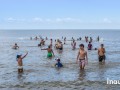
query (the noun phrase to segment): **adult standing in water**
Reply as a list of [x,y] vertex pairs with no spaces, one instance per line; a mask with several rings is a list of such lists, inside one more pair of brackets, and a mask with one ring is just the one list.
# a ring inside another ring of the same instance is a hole
[[104,64],[105,60],[105,51],[104,44],[101,44],[101,46],[98,50],[98,52],[99,62],[103,62]]
[[80,69],[83,70],[84,70],[84,69],[86,62],[88,63],[87,51],[84,50],[84,44],[80,44],[80,48],[77,56],[77,63],[79,63]]
[[53,51],[51,47],[52,46],[48,46],[48,48],[44,49],[40,49],[43,50],[47,50],[48,52],[47,57],[49,58],[53,58],[51,57],[55,56]]

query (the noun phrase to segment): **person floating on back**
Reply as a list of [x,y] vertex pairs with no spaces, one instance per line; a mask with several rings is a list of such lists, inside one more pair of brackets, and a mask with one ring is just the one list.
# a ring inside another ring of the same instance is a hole
[[105,51],[104,44],[101,44],[101,46],[98,50],[98,52],[99,62],[105,62]]
[[19,47],[16,42],[15,45],[11,48],[14,49],[18,49]]
[[22,60],[27,56],[28,52],[23,56],[21,55],[17,55],[16,60],[17,58],[18,66],[18,73],[23,73],[23,61]]
[[83,70],[85,66],[86,63],[88,63],[88,60],[87,53],[84,49],[84,45],[82,44],[80,44],[80,48],[77,56],[77,63],[79,63],[80,69]]
[[92,45],[90,41],[88,45],[88,50],[92,50]]
[[59,68],[63,67],[63,65],[58,57],[57,59],[54,59],[57,61],[55,65],[55,67]]
[[55,56],[53,51],[51,47],[52,46],[48,46],[48,48],[44,49],[40,49],[43,50],[47,50],[48,52],[47,57],[50,58],[53,56]]

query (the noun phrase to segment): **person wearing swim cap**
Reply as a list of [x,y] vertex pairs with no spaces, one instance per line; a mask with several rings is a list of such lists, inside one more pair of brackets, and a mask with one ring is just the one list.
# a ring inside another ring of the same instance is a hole
[[55,65],[55,67],[61,68],[62,66],[63,68],[63,65],[58,57],[57,59],[54,59],[57,61]]
[[47,57],[50,58],[53,56],[55,56],[53,51],[51,47],[52,46],[48,46],[48,48],[44,49],[40,49],[43,50],[47,50],[48,52]]
[[17,58],[18,66],[18,73],[23,73],[23,61],[22,60],[28,55],[28,51],[23,57],[20,53],[20,55],[17,55],[16,60]]
[[85,66],[86,63],[88,63],[88,60],[87,53],[84,49],[84,44],[80,44],[80,48],[77,56],[77,63],[79,63],[80,69],[83,70]]

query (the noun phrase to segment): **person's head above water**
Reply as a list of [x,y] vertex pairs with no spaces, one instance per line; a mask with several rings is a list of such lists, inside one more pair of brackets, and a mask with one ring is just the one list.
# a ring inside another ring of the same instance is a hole
[[23,55],[22,54],[18,54],[16,58],[18,59],[19,58]]
[[80,49],[84,49],[84,44],[80,44],[79,47],[80,45]]
[[91,44],[91,42],[88,43]]
[[58,58],[54,60],[58,61],[56,62],[60,62],[60,59]]
[[48,47],[49,48],[51,48],[50,44]]
[[101,47],[104,47],[104,44],[101,44]]
[[17,43],[14,44],[17,45]]

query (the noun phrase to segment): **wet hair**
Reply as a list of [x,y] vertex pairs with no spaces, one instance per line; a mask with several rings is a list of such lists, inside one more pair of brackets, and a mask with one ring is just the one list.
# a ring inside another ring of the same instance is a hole
[[83,47],[84,47],[84,44],[81,44],[78,46]]
[[104,46],[104,44],[101,44],[101,46]]
[[21,57],[23,55],[17,55],[16,57],[17,59]]
[[90,41],[89,43],[91,43]]
[[60,59],[58,58],[54,60],[56,60],[56,61],[60,62]]
[[48,47],[49,48],[51,48],[50,44]]

